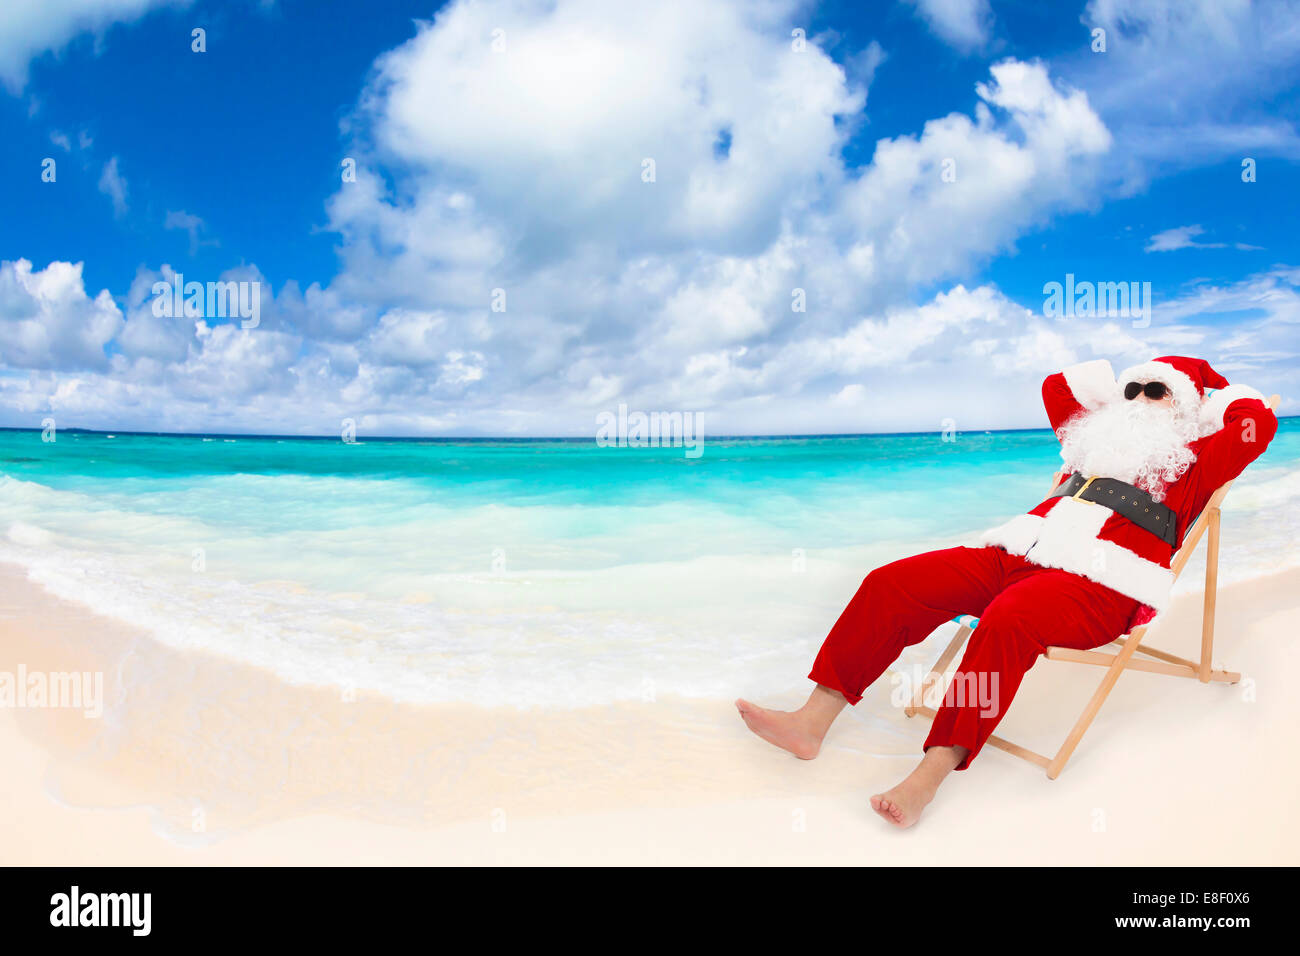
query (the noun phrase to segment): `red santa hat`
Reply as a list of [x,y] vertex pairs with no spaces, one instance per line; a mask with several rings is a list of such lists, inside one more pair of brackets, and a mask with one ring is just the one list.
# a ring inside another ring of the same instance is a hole
[[1173,394],[1175,403],[1189,409],[1197,408],[1205,396],[1205,389],[1219,389],[1227,387],[1229,383],[1203,359],[1180,356],[1165,356],[1124,370],[1116,381],[1122,387],[1131,382],[1147,383],[1153,381],[1160,382],[1168,386]]

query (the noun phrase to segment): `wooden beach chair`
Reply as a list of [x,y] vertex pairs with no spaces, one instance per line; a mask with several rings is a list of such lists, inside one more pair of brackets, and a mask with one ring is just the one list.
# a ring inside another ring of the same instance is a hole
[[[1240,680],[1240,673],[1211,669],[1213,645],[1220,531],[1220,506],[1232,482],[1217,488],[1187,533],[1171,564],[1175,581],[1191,557],[1202,536],[1207,539],[1206,568],[1200,660],[1194,661],[1142,644],[1150,623],[1140,625],[1101,648],[1085,650],[1056,646],[1047,646],[1044,655],[1048,660],[1075,662],[1106,667],[1105,675],[1057,753],[1049,758],[998,736],[989,736],[988,744],[1044,768],[1050,780],[1059,775],[1124,670],[1137,670],[1183,678],[1195,678],[1202,683],[1219,682],[1234,684]],[[922,704],[927,694],[942,678],[962,646],[978,624],[978,619],[964,614],[954,619],[959,625],[957,632],[904,710],[908,718],[920,713],[933,719],[937,711]],[[1277,394],[1269,398],[1268,405],[1275,412],[1281,402]],[[1053,490],[1063,478],[1059,473],[1052,481]],[[1121,645],[1114,654],[1105,652],[1117,644]]]

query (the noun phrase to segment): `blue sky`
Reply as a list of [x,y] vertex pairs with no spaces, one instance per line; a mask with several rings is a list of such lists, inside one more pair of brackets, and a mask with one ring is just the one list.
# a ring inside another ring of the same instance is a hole
[[[1054,3],[947,0],[821,4],[709,0],[636,6],[581,0],[455,4],[136,0],[20,0],[0,13],[0,177],[0,425],[192,430],[333,433],[350,417],[362,434],[591,434],[598,413],[616,407],[699,412],[714,433],[830,432],[1041,425],[1037,384],[1060,365],[1102,356],[1120,369],[1166,352],[1203,355],[1229,377],[1287,397],[1284,411],[1299,412],[1300,253],[1294,238],[1300,167],[1300,10],[1294,2],[1118,0]],[[1064,321],[1043,315],[1043,285],[1069,274],[1099,282],[1150,282],[1154,305],[1150,324],[1112,316]],[[189,281],[258,282],[261,322],[154,315],[151,285],[179,271]],[[206,30],[206,52],[191,51],[192,29]],[[344,157],[356,162],[356,183],[340,177]],[[1255,161],[1255,182],[1242,182],[1243,159]],[[793,290],[802,288],[807,310],[791,311]],[[55,182],[41,181],[44,160],[55,161]]]

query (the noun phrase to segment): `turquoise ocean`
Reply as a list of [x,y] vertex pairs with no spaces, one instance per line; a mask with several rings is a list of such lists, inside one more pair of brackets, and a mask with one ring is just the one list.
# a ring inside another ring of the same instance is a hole
[[[878,564],[930,548],[972,543],[980,531],[1042,501],[1059,460],[1055,438],[1048,430],[854,436],[707,439],[698,459],[677,448],[599,448],[593,440],[359,440],[60,432],[47,442],[40,431],[0,430],[0,560],[19,565],[48,592],[93,608],[178,649],[200,649],[265,668],[292,683],[339,685],[411,702],[463,702],[491,706],[574,708],[663,695],[715,697],[785,692],[802,686],[816,648],[865,573]],[[1223,579],[1229,582],[1300,563],[1300,419],[1285,419],[1271,448],[1236,484],[1224,510]],[[1195,564],[1180,586],[1196,586]]]

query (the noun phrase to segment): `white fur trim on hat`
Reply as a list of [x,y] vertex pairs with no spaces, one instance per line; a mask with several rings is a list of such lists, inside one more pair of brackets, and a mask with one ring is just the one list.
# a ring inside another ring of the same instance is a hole
[[1231,404],[1240,399],[1256,399],[1268,406],[1264,395],[1252,387],[1241,384],[1231,384],[1212,393],[1203,403],[1201,415],[1201,435],[1208,435],[1223,428],[1223,417]]
[[1152,381],[1161,382],[1171,389],[1176,404],[1194,412],[1199,409],[1202,398],[1191,378],[1186,375],[1169,363],[1152,360],[1132,367],[1123,371],[1117,380],[1117,384],[1121,391],[1129,383],[1134,381],[1144,383]]
[[1062,370],[1066,383],[1075,399],[1085,408],[1091,410],[1120,397],[1121,391],[1118,387],[1109,361],[1105,359],[1098,359],[1073,365]]

